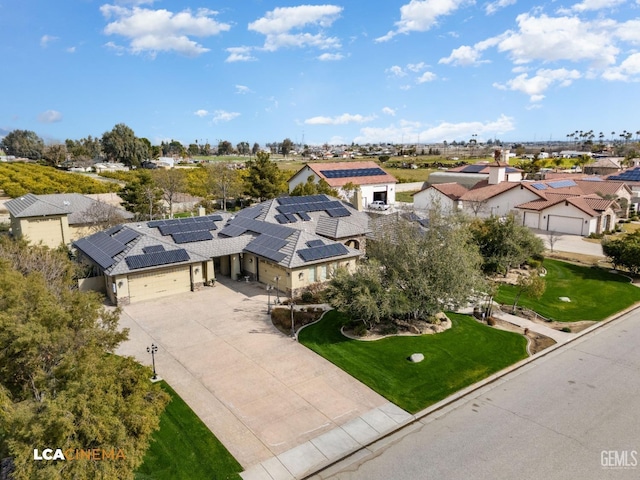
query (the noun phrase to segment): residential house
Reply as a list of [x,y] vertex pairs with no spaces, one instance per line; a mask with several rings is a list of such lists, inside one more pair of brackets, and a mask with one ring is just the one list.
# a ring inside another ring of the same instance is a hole
[[342,190],[345,185],[349,184],[358,185],[363,206],[365,207],[374,201],[381,201],[390,205],[395,203],[395,187],[397,180],[376,163],[372,161],[357,161],[353,162],[315,163],[308,163],[289,179],[289,192],[293,191],[297,185],[306,183],[309,177],[313,177],[313,181],[317,183],[322,179],[335,189],[345,198],[349,198],[351,194]]
[[427,211],[436,206],[444,214],[451,214],[460,210],[463,206],[459,199],[469,190],[464,186],[457,183],[444,183],[431,185],[413,194],[413,200],[414,210],[419,211]]

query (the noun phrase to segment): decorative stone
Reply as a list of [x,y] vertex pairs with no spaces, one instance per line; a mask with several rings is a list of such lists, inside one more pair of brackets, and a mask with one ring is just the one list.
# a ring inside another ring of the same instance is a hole
[[571,301],[569,297],[559,297],[559,299],[560,301],[570,303]]
[[418,363],[424,360],[424,355],[420,353],[414,353],[409,357],[409,361],[410,361],[413,363]]

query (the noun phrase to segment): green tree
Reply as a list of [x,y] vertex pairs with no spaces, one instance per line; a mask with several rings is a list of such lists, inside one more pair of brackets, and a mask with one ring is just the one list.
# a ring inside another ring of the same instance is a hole
[[290,194],[292,196],[304,196],[309,195],[324,194],[336,197],[339,195],[338,191],[334,189],[323,179],[321,179],[317,182],[314,181],[316,176],[310,175],[305,183],[301,183],[294,188]]
[[[73,267],[63,251],[53,252],[43,247],[32,247],[3,238],[0,242],[0,302],[2,306],[0,317],[0,377],[0,458],[10,458],[15,469],[11,478],[18,480],[38,478],[56,479],[79,478],[108,478],[133,479],[135,470],[141,463],[152,433],[159,427],[159,417],[169,398],[159,387],[149,382],[150,369],[137,364],[132,358],[113,355],[116,347],[127,338],[127,332],[118,330],[119,310],[106,310],[98,293],[78,292],[72,274],[49,279],[40,271],[50,271],[62,265],[63,271],[72,272]],[[120,460],[39,462],[33,460],[33,449],[46,447],[64,450],[87,449],[121,450],[126,458]],[[24,264],[34,257],[40,258],[40,269],[25,269]],[[49,266],[42,265],[48,257],[54,263]],[[48,252],[32,253],[39,250]]]
[[522,295],[532,299],[538,299],[542,297],[546,288],[545,280],[539,275],[537,271],[533,271],[530,276],[522,275],[519,277],[516,285],[517,287],[517,292],[514,301],[512,312],[515,313],[518,302]]
[[220,141],[218,145],[218,150],[217,155],[231,155],[233,152],[233,146],[231,142],[224,140],[226,141]]
[[5,151],[7,155],[12,155],[17,157],[26,158],[34,160],[38,160],[42,158],[45,146],[43,141],[35,132],[26,130],[13,130],[6,135],[0,143],[0,148]]
[[65,144],[58,143],[54,143],[46,146],[43,152],[42,158],[46,161],[48,165],[53,166],[58,166],[65,162],[67,158],[67,149]]
[[247,162],[247,175],[245,181],[245,193],[248,195],[261,201],[268,199],[277,197],[287,191],[287,173],[281,171],[276,163],[270,160],[270,154],[263,152],[258,152],[255,159],[252,159]]
[[602,243],[603,252],[611,261],[615,268],[621,267],[636,275],[640,273],[640,229],[630,234],[617,238],[611,239],[605,239]]
[[124,124],[121,123],[114,126],[112,130],[103,134],[102,139],[102,149],[108,160],[112,162],[120,162],[128,166],[136,167],[140,166],[141,162],[149,158],[149,150],[148,146],[143,140],[136,137],[132,129]]
[[486,272],[506,274],[511,268],[517,267],[523,264],[532,257],[541,255],[544,251],[544,242],[529,229],[519,224],[513,214],[503,217],[492,216],[484,220],[474,220],[470,226],[471,232],[479,248],[484,261],[483,268]]
[[282,155],[286,158],[288,154],[292,151],[293,147],[293,143],[290,138],[285,138],[287,139],[284,139],[281,145],[281,151]]
[[135,214],[138,219],[153,219],[155,215],[160,215],[163,210],[160,200],[162,199],[163,192],[155,183],[150,173],[146,171],[139,171],[135,178],[124,186],[119,195],[123,200],[122,204],[125,209]]
[[260,151],[260,147],[258,143],[254,143],[251,151],[253,155],[255,155]]
[[242,177],[239,170],[235,169],[230,163],[224,162],[216,162],[208,165],[204,168],[205,172],[204,181],[207,196],[221,200],[221,204],[224,211],[227,211],[227,201],[231,198],[238,198],[244,191],[244,185]]

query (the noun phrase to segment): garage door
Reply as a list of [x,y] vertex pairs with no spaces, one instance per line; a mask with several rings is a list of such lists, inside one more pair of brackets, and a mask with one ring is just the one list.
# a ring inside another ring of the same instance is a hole
[[572,234],[577,235],[582,235],[582,231],[583,219],[578,217],[570,217],[553,215],[549,215],[548,220],[548,226],[547,230],[556,232]]
[[537,229],[539,228],[539,214],[535,212],[525,212],[524,215],[524,225],[530,228]]
[[132,303],[161,297],[178,293],[187,292],[191,291],[190,272],[189,266],[177,267],[132,275],[128,276],[129,292],[130,300]]

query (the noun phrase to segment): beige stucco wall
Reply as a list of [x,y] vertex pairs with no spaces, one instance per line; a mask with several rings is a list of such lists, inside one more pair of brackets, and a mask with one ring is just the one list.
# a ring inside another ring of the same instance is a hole
[[62,244],[68,244],[70,236],[68,221],[66,216],[52,216],[50,217],[26,218],[18,219],[19,225],[16,231],[20,232],[18,236],[25,237],[31,244],[42,244],[51,248],[56,248]]

